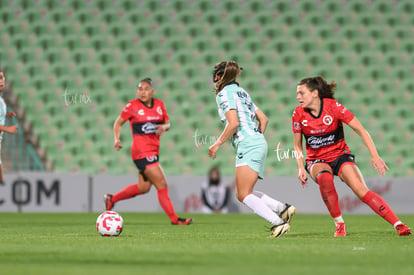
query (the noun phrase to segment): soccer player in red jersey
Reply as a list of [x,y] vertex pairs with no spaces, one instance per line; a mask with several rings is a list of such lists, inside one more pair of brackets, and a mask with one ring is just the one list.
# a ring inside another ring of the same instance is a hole
[[114,146],[117,151],[122,148],[120,137],[121,126],[129,119],[133,140],[131,151],[131,156],[135,164],[139,171],[138,176],[138,183],[133,184],[128,186],[114,195],[108,194],[105,195],[105,205],[107,211],[112,210],[114,204],[121,200],[128,199],[148,192],[153,184],[156,188],[159,202],[161,206],[174,225],[188,225],[192,223],[192,219],[181,218],[177,216],[169,196],[167,184],[165,176],[159,162],[159,155],[160,137],[170,128],[169,117],[162,100],[153,98],[154,91],[151,78],[145,78],[139,82],[137,90],[138,99],[130,100],[114,123],[113,131],[114,135]]
[[[313,180],[318,184],[322,198],[336,224],[335,237],[346,236],[346,226],[343,220],[336,190],[334,185],[333,176],[336,175],[351,188],[354,193],[377,214],[394,226],[399,235],[411,235],[411,229],[401,222],[381,196],[369,190],[354,159],[344,139],[343,122],[352,128],[361,138],[371,155],[373,167],[383,176],[388,168],[377,152],[375,145],[369,134],[354,115],[342,105],[334,99],[335,81],[329,84],[321,77],[312,77],[300,80],[297,87],[297,99],[301,105],[296,107],[292,118],[294,137],[294,147],[298,155],[297,162],[299,170],[298,177],[303,187],[307,184],[307,171]],[[306,139],[306,168],[303,161],[302,136]]]

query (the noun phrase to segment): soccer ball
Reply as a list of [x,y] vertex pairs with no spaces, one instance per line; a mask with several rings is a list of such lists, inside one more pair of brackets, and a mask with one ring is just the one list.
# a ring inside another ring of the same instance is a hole
[[111,211],[106,211],[99,215],[96,222],[97,226],[97,231],[103,236],[118,236],[121,234],[123,227],[123,219],[117,212]]

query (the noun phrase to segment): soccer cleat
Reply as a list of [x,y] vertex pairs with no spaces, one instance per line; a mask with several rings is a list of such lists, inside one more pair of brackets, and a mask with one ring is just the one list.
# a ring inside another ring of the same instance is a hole
[[403,224],[400,224],[396,226],[396,230],[397,230],[399,236],[407,236],[412,234],[411,230],[407,225]]
[[289,223],[284,222],[284,223],[277,225],[272,226],[271,230],[271,234],[270,237],[273,238],[279,238],[283,235],[290,230],[290,227]]
[[177,223],[174,223],[172,222],[173,225],[188,225],[192,224],[192,219],[190,218],[181,218],[179,217],[176,222]]
[[294,214],[295,214],[296,210],[296,208],[292,205],[286,203],[286,206],[284,210],[280,213],[280,217],[283,221],[288,223],[290,224]]
[[112,195],[110,194],[105,194],[104,196],[104,200],[106,211],[111,211],[114,206],[114,203],[112,201]]
[[344,223],[341,222],[336,224],[336,229],[334,235],[334,237],[342,237],[346,236],[346,227],[345,223]]

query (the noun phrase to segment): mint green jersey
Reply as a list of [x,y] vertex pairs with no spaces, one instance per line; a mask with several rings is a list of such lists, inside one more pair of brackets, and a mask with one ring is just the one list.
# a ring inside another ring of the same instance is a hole
[[[0,125],[4,126],[5,125],[6,113],[7,110],[6,105],[2,96],[0,96]],[[2,141],[3,137],[3,131],[0,131],[0,142]]]
[[218,107],[218,112],[222,122],[226,124],[228,123],[225,116],[226,112],[234,108],[237,112],[239,123],[238,129],[233,138],[233,142],[235,146],[248,137],[253,136],[262,135],[256,124],[256,117],[255,113],[258,108],[252,101],[248,93],[241,87],[234,83],[224,87],[216,96],[216,100]]

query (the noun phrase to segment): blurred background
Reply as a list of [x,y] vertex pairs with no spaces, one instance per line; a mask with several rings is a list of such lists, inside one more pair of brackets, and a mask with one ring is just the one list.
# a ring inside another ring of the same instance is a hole
[[[18,135],[5,134],[3,148],[3,168],[5,172],[27,171],[76,172],[95,174],[128,174],[137,172],[130,158],[131,136],[129,126],[125,125],[121,137],[125,148],[117,153],[113,148],[112,124],[129,100],[134,99],[138,80],[148,76],[154,79],[156,96],[164,101],[171,119],[171,130],[161,138],[161,163],[167,175],[205,175],[211,165],[219,164],[223,175],[232,175],[234,171],[234,151],[230,144],[223,146],[216,161],[208,159],[207,148],[223,128],[218,116],[215,102],[211,72],[215,63],[224,60],[236,60],[244,69],[240,78],[241,84],[270,119],[269,128],[266,134],[269,146],[266,174],[277,176],[296,176],[296,163],[292,155],[291,115],[296,105],[296,84],[301,78],[319,75],[337,82],[336,98],[356,115],[373,137],[379,152],[390,168],[389,175],[395,177],[411,177],[414,172],[414,159],[412,152],[414,141],[414,79],[414,2],[410,0],[343,1],[335,0],[251,0],[244,0],[82,1],[16,1],[0,0],[0,66],[5,72],[7,86],[3,96],[9,108],[18,114],[12,123],[19,123]],[[371,166],[369,154],[359,137],[346,127],[347,141],[364,175],[377,175]]]

